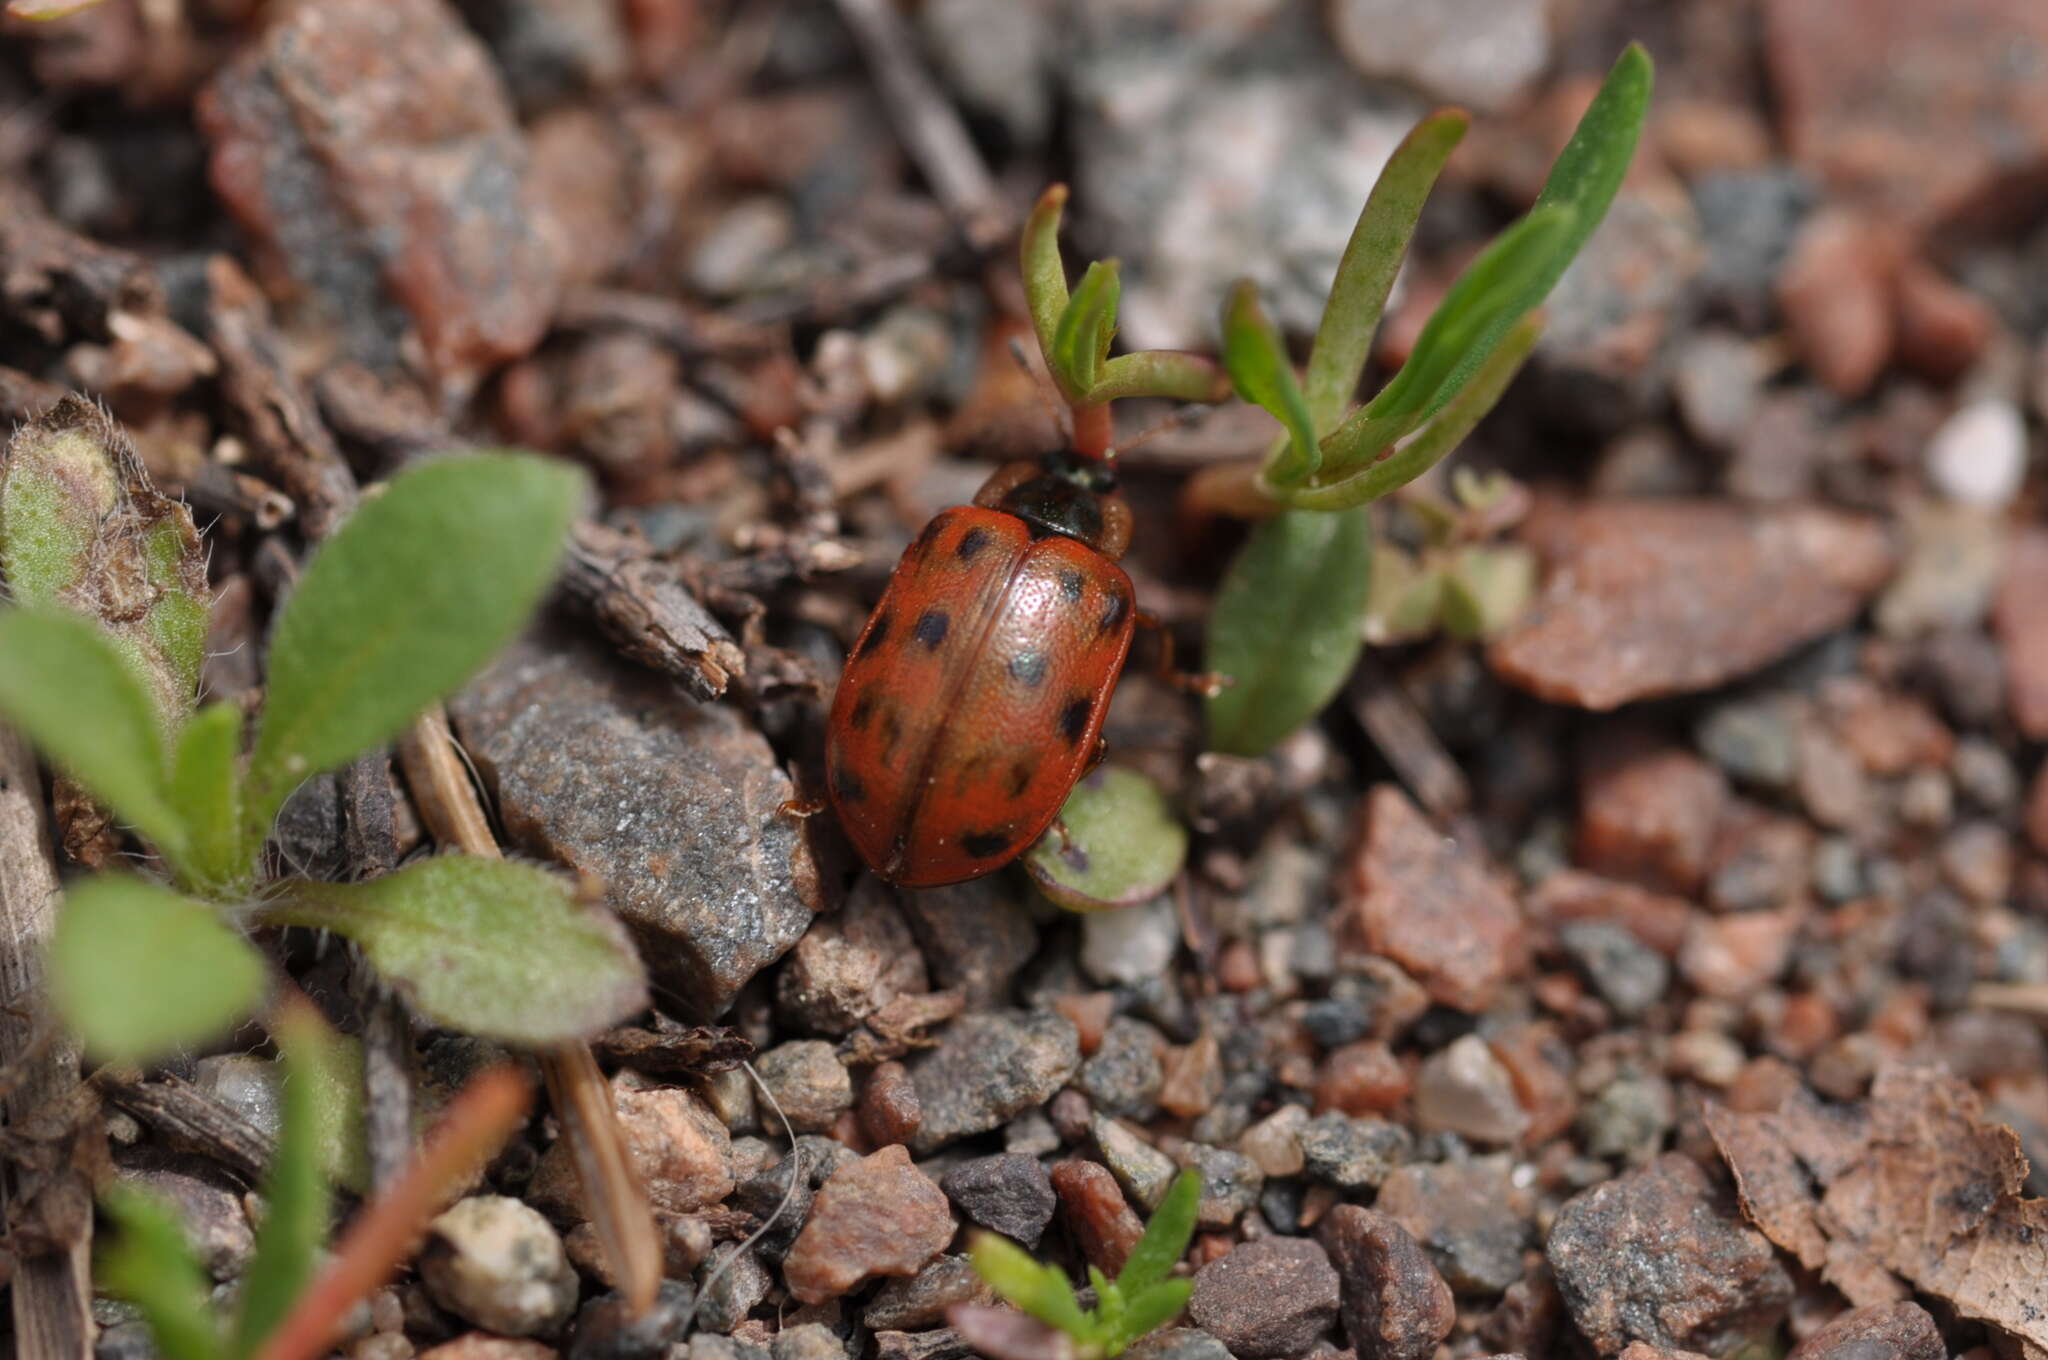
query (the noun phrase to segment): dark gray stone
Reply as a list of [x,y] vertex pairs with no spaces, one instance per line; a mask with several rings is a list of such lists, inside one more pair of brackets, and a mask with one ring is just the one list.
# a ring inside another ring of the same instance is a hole
[[1560,946],[1618,1016],[1634,1018],[1662,999],[1670,983],[1669,961],[1643,943],[1632,931],[1608,921],[1588,921],[1567,922],[1558,932]]
[[1332,1111],[1310,1121],[1299,1133],[1298,1140],[1304,1159],[1304,1173],[1310,1178],[1347,1191],[1379,1186],[1393,1169],[1411,1159],[1414,1141],[1406,1128],[1375,1118],[1354,1118]]
[[1310,1240],[1294,1238],[1264,1238],[1241,1244],[1197,1272],[1188,1310],[1192,1319],[1234,1355],[1258,1360],[1304,1355],[1336,1322],[1339,1306],[1339,1278],[1322,1247]]
[[1157,1097],[1164,1077],[1159,1055],[1166,1042],[1158,1030],[1143,1021],[1120,1015],[1107,1026],[1100,1047],[1082,1066],[1076,1083],[1099,1112],[1145,1122],[1157,1113]]
[[952,1023],[936,1047],[916,1056],[909,1064],[924,1118],[910,1148],[920,1158],[959,1138],[993,1130],[1021,1111],[1046,1101],[1070,1079],[1079,1066],[1078,1035],[1073,1025],[1062,1016],[1043,1012],[970,1014]]
[[1057,1202],[1046,1171],[1036,1157],[1017,1153],[1002,1153],[965,1162],[945,1173],[938,1183],[964,1219],[1010,1237],[1028,1247],[1036,1247],[1054,1211]]

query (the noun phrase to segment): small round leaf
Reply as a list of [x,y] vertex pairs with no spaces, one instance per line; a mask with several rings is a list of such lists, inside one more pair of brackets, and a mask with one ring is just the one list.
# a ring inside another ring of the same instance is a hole
[[1148,901],[1165,891],[1184,864],[1189,836],[1158,787],[1143,775],[1125,768],[1104,766],[1082,780],[1064,805],[1059,823],[1035,844],[1024,860],[1027,870],[1048,898],[1071,911],[1094,911],[1132,906]]

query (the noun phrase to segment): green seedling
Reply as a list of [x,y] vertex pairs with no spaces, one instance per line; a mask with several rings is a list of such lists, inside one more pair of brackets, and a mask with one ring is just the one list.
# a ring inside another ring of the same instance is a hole
[[1112,433],[1108,402],[1120,398],[1159,397],[1183,402],[1214,403],[1228,398],[1231,382],[1214,361],[1182,351],[1141,351],[1111,358],[1109,354],[1116,327],[1120,290],[1119,264],[1115,259],[1091,263],[1070,296],[1057,239],[1068,191],[1063,184],[1046,189],[1028,218],[1022,234],[1021,261],[1027,303],[1041,352],[1054,383],[1072,413],[1074,451],[1089,458],[1105,458],[1111,453]]
[[0,563],[16,602],[0,611],[0,714],[150,847],[169,880],[112,872],[74,882],[55,928],[50,966],[55,1004],[92,1053],[111,1062],[146,1063],[225,1032],[259,1004],[267,971],[242,929],[267,924],[315,926],[348,937],[426,1020],[514,1042],[543,1045],[583,1036],[645,1005],[644,971],[617,921],[577,900],[567,880],[531,865],[447,857],[422,861],[370,884],[258,881],[263,847],[280,806],[307,779],[381,747],[478,669],[522,627],[550,582],[585,484],[572,467],[525,454],[456,455],[409,468],[361,506],[312,557],[276,619],[266,656],[267,696],[251,743],[235,706],[194,704],[206,629],[201,548],[182,509],[151,492],[119,433],[92,405],[74,397],[16,435],[0,468]]
[[986,1232],[977,1234],[968,1254],[976,1271],[1000,1297],[1032,1318],[1066,1336],[1073,1360],[1109,1360],[1143,1337],[1174,1320],[1183,1311],[1193,1287],[1191,1280],[1169,1276],[1185,1253],[1197,1223],[1202,1187],[1201,1176],[1190,1168],[1176,1176],[1140,1240],[1113,1281],[1091,1264],[1087,1272],[1097,1300],[1093,1308],[1083,1309],[1066,1274],[1056,1266],[1040,1263],[1007,1239]]
[[1538,308],[1604,217],[1625,175],[1645,116],[1652,83],[1652,62],[1633,44],[1620,57],[1555,163],[1535,204],[1466,267],[1424,326],[1407,361],[1378,393],[1354,410],[1351,404],[1394,279],[1430,189],[1469,124],[1462,111],[1442,111],[1421,122],[1395,151],[1363,209],[1339,266],[1303,375],[1297,376],[1280,335],[1248,282],[1234,288],[1223,310],[1223,360],[1237,394],[1272,413],[1283,429],[1253,480],[1258,495],[1277,512],[1259,523],[1225,575],[1211,624],[1209,666],[1236,682],[1210,697],[1207,716],[1210,745],[1229,754],[1260,755],[1323,708],[1350,672],[1362,645],[1374,555],[1373,527],[1365,507],[1410,483],[1440,462],[1498,401],[1541,334]]
[[1057,825],[1024,856],[1024,868],[1047,898],[1070,911],[1090,912],[1135,906],[1155,899],[1169,888],[1185,864],[1189,836],[1162,789],[1135,769],[1104,765],[1083,778],[1063,806]]
[[1408,490],[1400,503],[1419,530],[1421,545],[1413,550],[1383,539],[1375,545],[1364,637],[1370,644],[1383,645],[1419,641],[1439,632],[1467,641],[1491,637],[1517,618],[1533,598],[1537,572],[1534,552],[1523,544],[1492,541],[1527,509],[1527,493],[1500,473],[1482,479],[1461,468],[1453,472],[1450,500]]
[[116,1231],[101,1252],[96,1278],[109,1292],[134,1304],[165,1360],[302,1360],[326,1351],[344,1314],[391,1274],[452,1188],[515,1129],[528,1103],[527,1083],[507,1067],[481,1075],[453,1100],[428,1148],[406,1175],[366,1208],[326,1268],[321,1265],[332,1209],[323,1151],[337,1135],[334,1109],[320,1094],[342,1080],[335,1070],[343,1061],[340,1042],[307,1002],[285,1003],[272,1026],[281,1052],[281,1118],[277,1146],[261,1187],[264,1214],[234,1308],[224,1318],[210,1299],[211,1285],[169,1202],[152,1192],[118,1183],[103,1196],[103,1208]]

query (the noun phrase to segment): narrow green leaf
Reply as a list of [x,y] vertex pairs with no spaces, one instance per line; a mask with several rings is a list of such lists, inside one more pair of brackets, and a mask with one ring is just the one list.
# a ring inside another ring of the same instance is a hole
[[1103,364],[1114,330],[1120,292],[1119,267],[1116,260],[1092,262],[1058,322],[1050,361],[1071,401],[1082,402],[1102,377]]
[[1185,1253],[1196,1227],[1203,1180],[1192,1167],[1177,1174],[1119,1274],[1117,1284],[1130,1301],[1166,1278]]
[[1027,303],[1042,354],[1051,368],[1057,329],[1069,303],[1066,276],[1058,245],[1058,232],[1068,193],[1065,184],[1054,184],[1044,191],[1026,221],[1021,237],[1021,270]]
[[328,1226],[329,1196],[323,1169],[324,1151],[331,1138],[323,1089],[331,1083],[331,1040],[324,1023],[308,1004],[290,1006],[273,1029],[283,1055],[279,1141],[262,1187],[265,1212],[244,1279],[233,1352],[236,1357],[251,1357],[285,1317],[312,1276]]
[[1466,380],[1491,354],[1503,335],[1542,300],[1554,278],[1555,253],[1572,238],[1576,217],[1571,207],[1552,205],[1535,209],[1496,238],[1461,274],[1425,326],[1408,361],[1374,400],[1325,439],[1323,446],[1331,472],[1342,471],[1359,461],[1349,431],[1372,419],[1427,419],[1455,396]]
[[0,612],[0,716],[20,727],[31,742],[70,773],[126,823],[148,838],[171,862],[182,863],[187,850],[188,830],[169,798],[162,722],[147,688],[113,642],[85,617],[57,610],[13,609]]
[[970,1260],[980,1277],[1005,1300],[1027,1314],[1078,1339],[1091,1337],[1093,1329],[1082,1311],[1065,1274],[1051,1265],[1042,1265],[1015,1244],[995,1234],[984,1232],[976,1234],[969,1252]]
[[1107,1341],[1106,1356],[1113,1357],[1158,1328],[1174,1320],[1186,1307],[1194,1286],[1192,1280],[1172,1279],[1157,1282],[1130,1301],[1120,1318],[1116,1334]]
[[1337,515],[1290,510],[1257,524],[1225,574],[1211,618],[1207,666],[1234,681],[1206,703],[1210,747],[1229,754],[1259,756],[1322,709],[1348,676],[1362,645],[1362,629],[1370,582],[1372,529],[1368,511],[1360,508]]
[[172,1208],[160,1198],[118,1182],[105,1192],[101,1205],[118,1230],[98,1256],[94,1280],[107,1292],[137,1306],[157,1348],[166,1360],[220,1360],[222,1353],[220,1333],[209,1300],[210,1284]]
[[314,556],[276,624],[268,657],[267,705],[246,780],[245,835],[260,844],[279,805],[303,780],[390,740],[431,703],[454,690],[519,631],[553,576],[565,536],[583,494],[584,477],[568,464],[527,455],[473,454],[426,462],[396,476],[383,494],[365,503]]
[[[1575,210],[1575,236],[1559,255],[1556,272],[1559,276],[1604,217],[1624,179],[1645,120],[1654,81],[1654,65],[1641,43],[1631,43],[1617,60],[1553,166],[1535,206],[1565,205]],[[1555,276],[1541,290],[1546,293]]]
[[1087,394],[1087,400],[1095,404],[1123,398],[1154,397],[1186,402],[1213,403],[1224,400],[1232,389],[1228,375],[1212,361],[1203,356],[1184,352],[1153,350],[1125,354],[1109,360],[1104,366],[1099,380]]
[[169,797],[188,823],[190,840],[186,861],[179,869],[183,886],[220,898],[232,897],[248,881],[254,867],[241,834],[241,789],[237,765],[243,722],[239,707],[222,701],[199,710],[180,732],[173,757]]
[[1366,505],[1417,479],[1454,450],[1499,400],[1534,347],[1542,331],[1541,313],[1524,317],[1495,348],[1488,360],[1434,420],[1395,452],[1351,474],[1316,485],[1288,489],[1282,493],[1287,503],[1299,509],[1340,510]]
[[269,922],[331,930],[357,943],[381,975],[424,1019],[502,1041],[538,1045],[586,1037],[646,1006],[645,972],[621,926],[607,911],[577,903],[566,879],[530,865],[453,854],[415,863],[381,879],[351,885],[287,880],[261,910]]
[[1288,438],[1264,476],[1271,484],[1283,487],[1298,484],[1314,474],[1322,461],[1315,424],[1280,333],[1261,306],[1254,283],[1242,279],[1232,287],[1223,309],[1223,362],[1238,395],[1276,417]]
[[1079,782],[1063,807],[1059,818],[1066,831],[1051,830],[1030,849],[1024,862],[1032,878],[1052,901],[1073,911],[1092,911],[1127,907],[1149,901],[1166,891],[1185,862],[1189,834],[1158,785],[1134,769],[1102,765]]
[[1304,387],[1313,425],[1321,433],[1334,428],[1350,405],[1387,300],[1430,190],[1470,124],[1464,111],[1452,109],[1433,114],[1413,128],[1390,157],[1359,216],[1337,270],[1309,358]]
[[126,875],[108,874],[79,881],[66,894],[51,943],[51,984],[56,1007],[90,1052],[108,1061],[143,1065],[224,1033],[252,1009],[262,994],[266,976],[262,959],[212,908],[158,885]]

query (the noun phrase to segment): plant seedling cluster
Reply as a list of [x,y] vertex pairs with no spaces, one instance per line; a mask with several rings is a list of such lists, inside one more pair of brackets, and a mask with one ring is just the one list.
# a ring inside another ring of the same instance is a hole
[[0,568],[16,603],[0,611],[0,714],[150,847],[172,882],[121,871],[90,875],[69,887],[52,941],[51,986],[58,1012],[99,1058],[142,1064],[223,1033],[263,999],[267,968],[241,931],[251,925],[301,925],[334,931],[352,941],[418,1012],[433,1022],[523,1044],[551,1043],[585,1035],[645,1005],[644,972],[618,922],[576,900],[567,881],[536,866],[451,856],[422,860],[374,882],[258,881],[264,843],[281,805],[304,781],[384,745],[472,674],[524,624],[549,582],[584,489],[580,473],[563,463],[511,453],[452,456],[407,469],[361,506],[313,556],[275,620],[266,657],[267,699],[245,750],[243,712],[225,701],[195,706],[206,631],[205,569],[184,507],[154,496],[119,431],[91,404],[73,397],[16,436],[0,469]]
[[1143,1337],[1180,1315],[1194,1287],[1190,1279],[1169,1277],[1185,1253],[1196,1226],[1202,1187],[1200,1175],[1190,1168],[1176,1176],[1142,1236],[1113,1280],[1091,1264],[1088,1269],[1095,1305],[1084,1310],[1066,1274],[1056,1266],[1039,1262],[1004,1237],[979,1232],[970,1249],[970,1259],[977,1273],[1007,1302],[1065,1337],[1072,1360],[1109,1360]]

